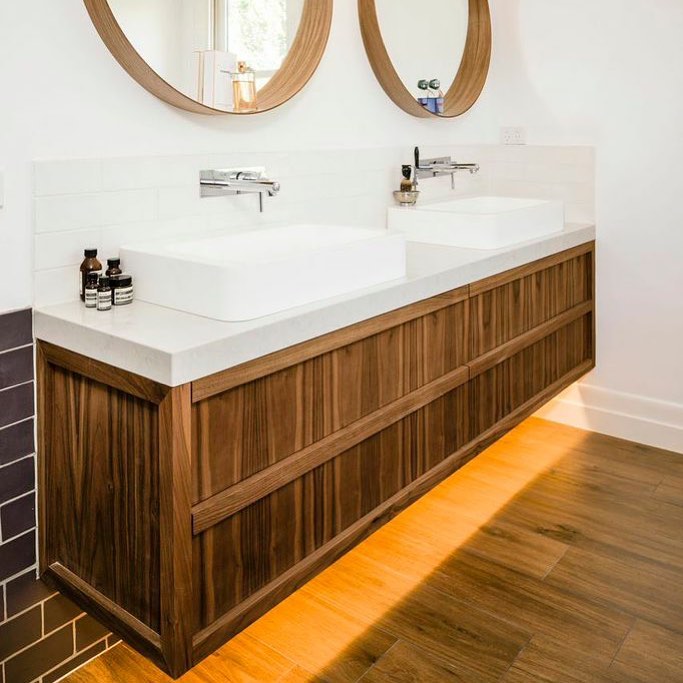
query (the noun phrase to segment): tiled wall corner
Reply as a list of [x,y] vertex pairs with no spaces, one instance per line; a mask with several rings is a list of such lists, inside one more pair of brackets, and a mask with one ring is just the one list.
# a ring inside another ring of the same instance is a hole
[[0,683],[52,683],[115,644],[115,638],[67,599],[37,580],[36,535],[36,461],[34,437],[34,391],[32,314],[29,309],[0,315]]

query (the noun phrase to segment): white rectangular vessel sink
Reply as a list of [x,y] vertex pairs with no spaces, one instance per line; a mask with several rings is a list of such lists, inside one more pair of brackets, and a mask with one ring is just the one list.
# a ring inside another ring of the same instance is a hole
[[406,248],[404,235],[360,228],[312,225],[295,225],[166,243],[156,243],[128,246],[121,249],[121,257],[127,271],[135,277],[136,299],[222,321],[240,321],[249,320],[404,277],[406,273]]
[[487,196],[451,200],[412,208],[396,207],[389,208],[388,223],[390,230],[405,234],[409,241],[422,242],[474,249],[497,249],[560,232],[564,229],[564,204],[559,201]]

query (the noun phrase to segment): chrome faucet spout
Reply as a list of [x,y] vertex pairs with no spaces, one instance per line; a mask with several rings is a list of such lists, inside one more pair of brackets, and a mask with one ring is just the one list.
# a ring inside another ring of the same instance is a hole
[[262,213],[264,208],[263,196],[274,197],[279,194],[281,187],[279,182],[266,177],[265,170],[257,170],[224,169],[220,170],[206,170],[200,172],[200,197],[208,197],[231,196],[245,194],[258,193],[260,210]]
[[419,180],[427,178],[434,178],[446,175],[450,175],[452,188],[455,189],[455,182],[454,177],[457,172],[462,171],[467,171],[473,175],[480,171],[480,166],[476,163],[460,163],[456,162],[449,156],[421,160],[419,148],[415,147],[415,162],[414,171],[415,185],[419,184]]

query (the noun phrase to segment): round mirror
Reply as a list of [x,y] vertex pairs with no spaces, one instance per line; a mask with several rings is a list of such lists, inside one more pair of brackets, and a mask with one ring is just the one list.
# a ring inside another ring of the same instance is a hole
[[329,34],[332,14],[332,0],[84,0],[90,15],[102,39],[119,62],[140,84],[166,102],[190,111],[211,114],[229,113],[250,114],[273,109],[294,96],[313,75],[323,55]]
[[359,11],[364,44],[373,69],[384,90],[395,103],[410,114],[421,117],[455,117],[465,112],[477,101],[486,81],[491,57],[491,24],[488,0],[359,0]]

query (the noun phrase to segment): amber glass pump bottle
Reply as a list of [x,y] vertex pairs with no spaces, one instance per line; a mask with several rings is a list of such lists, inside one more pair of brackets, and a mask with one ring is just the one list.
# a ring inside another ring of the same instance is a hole
[[98,275],[102,275],[102,265],[97,258],[98,253],[97,249],[85,249],[84,254],[84,259],[80,267],[80,275],[79,279],[80,295],[81,300],[85,302],[85,289],[87,277],[89,273],[97,273]]

